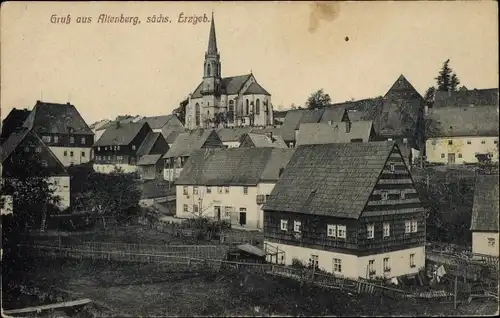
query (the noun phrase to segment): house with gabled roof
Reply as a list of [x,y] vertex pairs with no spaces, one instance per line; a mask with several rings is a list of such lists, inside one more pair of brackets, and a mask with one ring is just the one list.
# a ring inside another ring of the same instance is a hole
[[94,146],[95,159],[94,164],[94,170],[103,173],[109,173],[119,169],[126,173],[133,173],[137,172],[138,168],[137,164],[141,157],[148,155],[162,155],[168,151],[168,145],[160,133],[154,133],[147,123],[125,123],[115,122],[114,125],[108,127],[104,133]]
[[264,148],[268,147],[273,148],[289,148],[284,141],[279,135],[275,135],[271,132],[262,133],[257,131],[255,132],[252,131],[251,133],[244,134],[241,138],[240,148]]
[[25,108],[23,109],[19,109],[13,108],[5,118],[2,122],[2,128],[1,132],[0,143],[2,143],[7,140],[9,136],[23,126],[24,122],[29,115],[31,111]]
[[225,146],[229,148],[236,148],[240,146],[241,139],[243,135],[252,131],[253,127],[248,126],[246,127],[234,127],[220,128],[216,130],[217,133],[219,137]]
[[145,117],[138,121],[139,123],[143,122],[147,122],[153,131],[154,132],[158,132],[162,133],[164,138],[167,139],[172,133],[174,137],[185,131],[184,126],[174,113],[169,115],[155,116],[149,117]]
[[220,127],[219,125],[232,127],[245,126],[265,126],[273,124],[273,108],[271,102],[271,94],[258,83],[252,72],[248,74],[229,77],[222,77],[220,55],[217,44],[214,18],[212,14],[208,44],[208,48],[204,55],[203,74],[203,80],[189,96],[189,101],[186,107],[185,124],[188,129]]
[[425,264],[425,211],[420,200],[411,175],[395,141],[378,141],[363,143],[345,143],[298,146],[263,207],[264,213],[265,250],[273,252],[276,258],[268,255],[268,260],[289,265],[296,259],[307,265],[350,278],[391,277],[416,274]]
[[297,137],[297,146],[304,145],[319,144],[338,143],[361,142],[377,141],[377,137],[372,124],[372,121],[366,121],[344,122],[319,123],[311,123],[301,124],[299,130]]
[[481,89],[472,89],[470,90],[461,88],[459,91],[436,91],[432,105],[432,109],[447,107],[457,107],[462,108],[464,107],[499,106],[499,88]]
[[318,123],[321,119],[324,113],[324,107],[319,109],[310,110],[306,109],[299,109],[289,110],[286,115],[283,124],[280,128],[280,135],[290,148],[295,147],[296,141],[296,137],[301,123]]
[[231,148],[215,149],[195,150],[186,163],[182,172],[176,182],[176,216],[182,218],[206,217],[229,221],[233,228],[262,231],[263,217],[261,207],[270,193],[293,154],[294,149],[260,148]]
[[74,105],[69,103],[63,104],[48,102],[37,101],[32,111],[23,123],[23,127],[34,131],[51,150],[65,166],[75,165],[90,162],[92,158],[92,146],[94,143],[94,134]]
[[164,164],[163,176],[166,181],[173,181],[178,178],[185,164],[193,151],[206,148],[221,148],[225,147],[217,133],[214,129],[200,129],[180,134],[175,141],[170,147],[167,153],[163,156]]
[[472,239],[472,249],[473,253],[495,256],[499,256],[499,174],[492,174],[490,175],[477,175],[475,183],[471,223]]
[[472,107],[441,107],[429,109],[427,117],[430,124],[427,130],[426,149],[426,158],[429,163],[438,164],[448,164],[453,165],[457,164],[478,163],[478,155],[489,157],[492,162],[498,162],[499,154],[498,148],[499,130],[499,115],[497,106],[484,106]]
[[60,197],[59,207],[62,211],[70,206],[70,177],[64,165],[58,158],[33,130],[27,128],[23,128],[12,133],[6,141],[2,145],[1,151],[2,171],[2,178],[9,179],[14,179],[18,178],[17,172],[19,168],[19,163],[23,162],[27,164],[33,160],[38,161],[42,170],[39,176],[45,176],[50,187],[54,192],[54,196]]
[[137,152],[138,161],[137,162],[138,172],[141,179],[163,179],[163,168],[164,166],[162,158],[168,151],[169,147],[161,132],[150,132],[146,137],[140,146]]

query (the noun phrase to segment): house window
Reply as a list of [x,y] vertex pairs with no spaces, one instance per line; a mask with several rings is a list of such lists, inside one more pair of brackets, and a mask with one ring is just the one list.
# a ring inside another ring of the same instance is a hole
[[368,267],[369,276],[370,275],[374,275],[376,271],[375,272],[374,264],[375,260],[369,260]]
[[481,144],[485,144],[485,140],[483,140],[482,139]]
[[41,163],[42,167],[47,167],[48,165],[47,161],[45,160],[41,160]]
[[344,225],[337,225],[337,237],[340,238],[344,238],[345,240],[346,236],[346,226]]
[[417,222],[418,221],[414,220],[412,221],[411,222],[411,232],[413,233],[417,232],[418,225],[417,227]]
[[317,269],[319,264],[319,259],[318,255],[311,255],[311,257],[309,259],[309,266],[310,268],[314,268]]
[[81,137],[81,144],[85,144],[86,142],[86,138],[85,137]]
[[188,188],[189,187],[185,186],[183,188],[183,193],[184,195],[188,195]]
[[132,145],[132,150],[136,150],[136,146],[134,145]]
[[183,210],[184,212],[188,212],[188,205],[186,204],[183,205]]
[[193,186],[193,195],[198,195],[198,186]]
[[453,141],[452,140],[448,140],[448,145],[453,145]]
[[229,193],[229,187],[225,187],[225,193]]
[[405,190],[401,190],[400,193],[400,199],[403,200],[406,198],[406,194]]
[[70,151],[70,157],[73,157],[74,156],[74,152],[72,151]]
[[47,136],[42,136],[42,141],[45,142],[51,142],[51,136],[49,136],[45,135]]
[[498,144],[498,140],[494,140],[494,144]]
[[368,224],[367,227],[367,238],[369,239],[373,239],[374,237],[374,225],[372,224]]
[[384,272],[390,272],[391,269],[389,263],[389,258],[387,257],[383,259],[383,268]]
[[207,194],[210,194],[211,192],[211,187],[209,186],[207,186],[206,189]]
[[118,150],[120,150],[120,146],[119,145],[115,148]]
[[467,140],[467,144],[469,144],[470,146],[471,142],[470,140],[469,140]]
[[266,196],[264,195],[257,195],[256,202],[257,200],[257,204],[261,204],[265,203]]
[[240,208],[239,211],[239,222],[241,226],[247,225],[246,224],[246,212],[247,212],[246,208]]
[[232,212],[232,207],[230,207],[226,206],[225,209],[225,215],[226,217],[230,217]]
[[223,187],[220,187],[219,185],[218,189],[218,193],[221,194],[223,193]]
[[415,267],[415,254],[411,253],[413,254],[410,254],[410,267],[413,268]]
[[97,151],[100,151],[100,147],[97,147]]
[[336,237],[336,225],[334,225],[328,224],[327,227],[327,236],[330,237]]
[[246,196],[248,193],[248,187],[243,187],[243,192]]
[[39,153],[41,152],[41,147],[36,147],[35,150],[38,154]]
[[74,138],[72,135],[70,138],[70,143],[73,144],[74,142]]
[[335,273],[341,273],[342,271],[342,263],[341,259],[334,258],[333,261],[333,268]]
[[495,238],[488,238],[488,246],[491,247],[495,247]]
[[83,150],[81,153],[82,158],[83,157],[85,157],[85,152]]
[[445,154],[443,153],[441,153],[441,158],[445,158]]
[[286,220],[281,220],[281,227],[280,225],[281,230],[286,231],[287,231],[288,227],[288,221]]
[[27,154],[30,150],[29,146],[26,146],[24,149],[24,150]]
[[381,199],[384,200],[388,200],[388,191],[386,190],[382,190],[381,193]]
[[54,143],[58,143],[58,136],[54,136],[54,141],[53,139]]
[[194,204],[193,207],[193,211],[194,213],[198,213],[199,212],[199,208],[198,205]]
[[405,221],[405,233],[410,233],[411,231],[411,221]]
[[107,151],[108,149],[108,147],[104,147],[104,150]]
[[458,153],[458,158],[462,158],[462,154],[460,153]]
[[67,151],[65,150],[63,154],[65,156],[67,156]]
[[386,223],[388,222],[384,223],[383,224],[383,236],[385,237],[389,237],[390,235],[390,223]]
[[390,163],[390,170],[391,172],[395,172],[395,164],[394,163]]
[[299,221],[294,221],[294,231],[296,232],[300,232],[301,230],[301,222]]
[[436,140],[432,140],[431,143],[432,145],[436,145]]

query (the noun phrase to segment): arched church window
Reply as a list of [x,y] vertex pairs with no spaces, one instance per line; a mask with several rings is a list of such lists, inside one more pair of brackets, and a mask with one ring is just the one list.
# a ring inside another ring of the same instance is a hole
[[218,74],[217,67],[215,63],[213,62],[211,62],[212,70],[215,76]]
[[249,110],[249,101],[250,100],[246,99],[246,114],[248,115],[250,111]]
[[260,100],[258,99],[257,98],[256,103],[255,114],[258,115],[260,114]]
[[211,76],[211,65],[209,64],[207,64],[207,76]]
[[195,122],[197,127],[200,126],[200,107],[199,103],[196,103],[195,106]]

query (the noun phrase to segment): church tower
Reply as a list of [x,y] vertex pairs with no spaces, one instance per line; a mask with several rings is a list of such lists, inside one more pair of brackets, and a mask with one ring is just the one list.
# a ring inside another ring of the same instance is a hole
[[207,95],[220,96],[221,70],[220,55],[218,51],[217,46],[214,19],[213,12],[212,17],[209,36],[208,48],[205,54],[204,68],[203,83],[202,94]]

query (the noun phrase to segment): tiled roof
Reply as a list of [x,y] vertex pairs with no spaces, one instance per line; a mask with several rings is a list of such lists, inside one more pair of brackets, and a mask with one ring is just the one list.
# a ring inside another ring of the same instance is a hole
[[340,107],[345,109],[349,112],[348,115],[351,121],[352,120],[351,116],[351,111],[361,112],[363,115],[361,119],[364,120],[374,120],[377,114],[381,112],[383,105],[383,97],[377,97],[375,98],[366,99],[355,101],[349,101],[341,103],[331,104],[328,108],[336,107]]
[[138,166],[153,165],[157,163],[161,158],[164,155],[160,154],[152,154],[150,155],[144,155],[140,156],[138,161],[137,164]]
[[168,136],[164,136],[168,144],[169,145],[173,144],[178,136],[182,133],[184,132],[180,131],[174,131],[176,130],[169,132]]
[[435,137],[472,136],[499,136],[499,117],[498,108],[495,106],[482,106],[480,107],[464,107],[460,108],[456,107],[438,108],[433,108],[429,113],[429,118],[433,119],[436,125],[436,130],[431,133],[428,137]]
[[371,121],[358,121],[351,123],[351,127],[349,132],[347,132],[347,127],[348,123],[344,122],[334,122],[331,124],[321,123],[301,124],[298,135],[297,145],[325,144],[332,143],[348,143],[355,139],[362,139],[363,142],[368,142],[372,134],[373,128]]
[[407,97],[421,97],[417,90],[415,89],[411,83],[407,80],[405,76],[401,74],[388,91],[384,97],[388,97],[393,94],[396,94],[404,92],[407,93]]
[[79,113],[75,106],[68,103],[66,104],[48,103],[38,101],[24,123],[24,127],[32,129],[38,133],[56,133],[65,134],[69,133],[69,128],[71,128],[75,134],[81,134],[92,135],[94,134]]
[[263,209],[274,211],[281,211],[320,215],[325,215],[342,218],[359,218],[386,162],[395,144],[392,140],[382,142],[352,143],[313,145],[299,146],[286,167],[281,177],[272,191]]
[[186,163],[176,183],[180,185],[210,185],[214,186],[219,185],[256,185],[262,180],[270,181],[277,180],[280,168],[285,167],[294,149],[252,148],[212,148],[197,150],[193,152]]
[[478,175],[476,178],[475,185],[473,207],[472,211],[471,228],[472,231],[490,231],[499,232],[499,175]]
[[149,154],[151,150],[158,138],[163,138],[162,134],[158,132],[150,132],[143,141],[139,148],[138,147],[137,154],[138,156],[147,155]]
[[288,148],[288,147],[284,141],[280,136],[275,135],[269,136],[268,134],[259,132],[260,133],[255,133],[251,132],[242,136],[242,139],[246,137],[247,136],[251,140],[255,147],[261,148],[265,147],[278,148]]
[[122,123],[118,124],[114,123],[114,125],[109,126],[95,144],[94,146],[124,145],[128,145],[137,135],[143,126],[148,124],[146,123]]
[[324,122],[327,123],[330,121],[335,122],[339,122],[343,120],[344,116],[347,112],[347,111],[344,107],[338,106],[328,106],[330,107],[325,107],[324,111],[321,117],[320,122]]
[[171,125],[175,127],[183,126],[182,125],[182,124],[175,115],[166,115],[162,116],[145,117],[138,121],[139,122],[147,122],[152,129],[160,129],[167,125]]
[[452,92],[447,92],[437,91],[435,95],[435,100],[432,107],[434,108],[449,107],[468,107],[472,105],[477,106],[499,106],[499,91],[497,87],[493,89],[482,89],[464,90]]
[[261,85],[256,82],[253,82],[247,89],[243,94],[244,95],[259,94],[264,95],[271,96]]
[[309,110],[306,109],[294,110],[288,111],[285,117],[283,124],[281,128],[281,134],[282,138],[286,141],[295,141],[295,130],[299,128],[300,124],[305,123],[318,123],[323,115],[324,108],[319,109]]
[[216,130],[217,133],[221,141],[225,142],[240,141],[241,137],[245,134],[250,132],[250,131],[254,128],[249,126],[247,127],[223,128],[220,128]]
[[26,109],[15,109],[14,107],[2,122],[1,138],[4,139],[9,137],[9,135],[19,128],[23,126],[24,121],[26,120],[30,113],[30,111]]
[[216,131],[212,129],[200,129],[189,132],[183,133],[178,136],[175,141],[171,146],[169,150],[165,155],[164,158],[170,158],[183,157],[190,156],[192,152],[201,148],[205,142],[212,132]]
[[24,139],[28,134],[29,134],[30,130],[25,128],[11,134],[7,140],[2,144],[1,151],[1,161],[4,162],[12,153]]
[[[221,79],[221,89],[223,94],[232,95],[238,94],[247,80],[253,75],[251,74],[244,75],[230,77],[226,77]],[[203,82],[198,85],[198,86],[190,98],[200,98],[202,97],[201,93],[202,87]]]
[[105,119],[94,123],[89,126],[91,129],[96,131],[104,129],[104,127],[110,123],[111,121],[107,119]]

